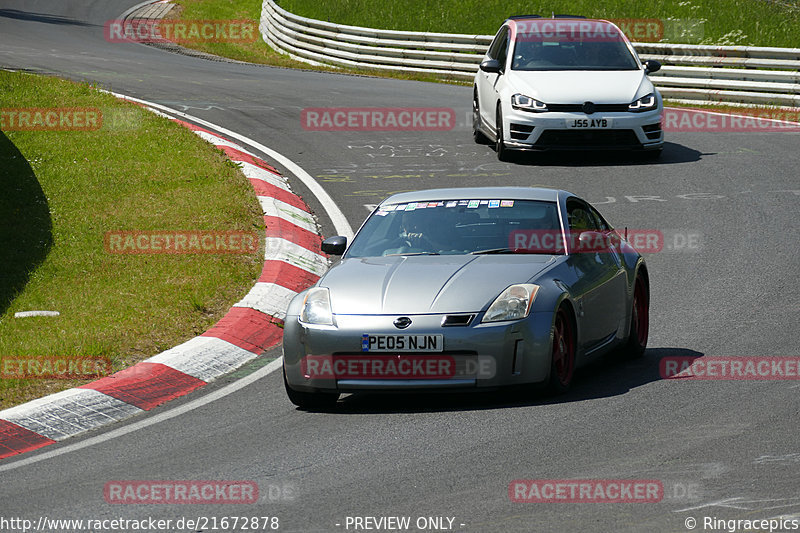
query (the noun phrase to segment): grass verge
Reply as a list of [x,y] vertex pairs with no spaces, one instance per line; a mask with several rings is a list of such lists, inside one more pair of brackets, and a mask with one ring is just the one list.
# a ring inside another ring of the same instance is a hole
[[[174,346],[205,331],[250,289],[261,269],[263,249],[244,255],[222,254],[113,254],[106,251],[104,236],[109,231],[233,230],[254,232],[264,227],[261,212],[247,180],[222,152],[179,125],[82,84],[28,74],[0,71],[0,109],[37,108],[90,108],[102,112],[102,128],[92,131],[21,131],[5,122],[0,137],[0,252],[4,269],[0,274],[0,370],[5,359],[48,357],[109,357],[116,371]],[[87,382],[68,379],[0,379],[0,409]],[[57,310],[61,316],[15,318],[16,311]]]
[[[566,2],[551,0],[532,3],[522,0],[406,0],[402,2],[388,2],[383,0],[280,0],[281,7],[297,15],[344,24],[376,28],[418,31],[493,35],[508,16],[530,14],[550,15],[564,13],[604,19],[660,19],[663,23],[665,40],[673,42],[693,42],[701,44],[770,46],[796,48],[800,46],[800,6],[786,2],[758,0],[662,0],[658,2],[636,2],[617,0],[570,0]],[[219,0],[181,0],[181,2],[198,1],[213,3]]]
[[[293,13],[310,18],[363,27],[417,31],[480,34],[493,35],[506,16],[536,12],[546,16],[552,13],[570,13],[609,19],[660,19],[663,23],[664,41],[724,45],[750,45],[800,48],[800,7],[791,3],[775,0],[666,0],[655,4],[615,1],[571,0],[566,3],[548,2],[534,6],[520,0],[507,1],[493,0],[409,0],[405,2],[387,2],[383,0],[280,0],[281,7]],[[183,45],[213,54],[249,62],[289,68],[329,71],[372,76],[471,85],[470,81],[444,79],[438,76],[414,73],[314,66],[294,60],[273,50],[261,38],[251,43],[203,43]],[[262,3],[258,0],[173,0],[178,8],[172,10],[168,18],[227,20],[247,19],[259,23]]]
[[[405,72],[391,72],[372,69],[363,69],[353,68],[345,69],[323,65],[313,65],[292,59],[287,55],[275,51],[265,43],[259,34],[254,42],[197,42],[182,44],[182,46],[223,57],[253,63],[288,68],[346,73],[400,79],[411,79],[419,81],[439,82],[443,81],[440,76]],[[257,0],[179,0],[173,2],[177,5],[167,14],[166,19],[201,20],[249,20],[259,24],[261,13],[261,2]]]

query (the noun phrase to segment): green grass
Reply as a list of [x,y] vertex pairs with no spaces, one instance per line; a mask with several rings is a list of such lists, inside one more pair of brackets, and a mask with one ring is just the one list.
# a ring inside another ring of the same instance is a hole
[[[660,19],[663,23],[663,41],[670,42],[727,45],[749,45],[800,48],[800,6],[785,0],[665,0],[654,3],[616,0],[571,0],[567,2],[551,1],[533,4],[520,0],[407,0],[399,3],[380,0],[280,0],[279,5],[290,12],[306,17],[344,24],[375,28],[417,31],[492,35],[509,15],[538,13],[546,16],[553,13],[568,13],[608,19]],[[200,43],[183,45],[217,55],[244,61],[282,67],[332,71],[374,76],[469,85],[469,81],[445,79],[438,75],[377,70],[312,66],[274,51],[259,38],[255,43]],[[261,14],[261,0],[173,0],[178,7],[170,12],[167,18],[227,20],[247,19],[259,23]]]
[[[63,107],[92,107],[103,112],[103,127],[96,131],[0,131],[0,261],[0,361],[5,357],[69,356],[110,357],[115,371],[174,346],[205,331],[251,288],[260,271],[263,251],[242,255],[124,255],[107,253],[104,244],[104,233],[119,230],[232,230],[255,231],[263,227],[260,208],[245,177],[224,154],[183,127],[88,86],[51,78],[0,71],[0,108]],[[74,381],[0,379],[0,409],[78,384]],[[14,318],[15,311],[52,310],[61,312],[59,317]]]
[[405,0],[401,2],[389,2],[382,0],[280,0],[279,5],[284,9],[301,16],[344,24],[376,28],[418,31],[493,35],[505,19],[510,15],[566,13],[586,16],[592,18],[621,19],[632,18],[661,19],[664,23],[664,36],[672,42],[696,42],[706,44],[774,46],[795,48],[800,46],[800,7],[786,2],[770,2],[763,0],[662,0],[655,2],[612,0],[581,0],[532,2],[520,0]]
[[[439,76],[420,73],[392,72],[370,69],[358,69],[354,68],[342,69],[332,66],[315,66],[292,59],[287,55],[276,52],[264,42],[259,33],[256,42],[232,42],[222,43],[206,42],[182,43],[182,46],[224,57],[241,61],[287,68],[353,73],[363,75],[436,82],[442,80]],[[168,12],[167,19],[199,20],[251,20],[258,24],[260,20],[261,10],[261,0],[174,0],[177,7]]]
[[[247,20],[254,21],[257,26],[260,19],[261,3],[257,0],[217,0],[213,1],[201,0],[180,0],[176,5],[167,15],[166,19],[203,20]],[[292,60],[287,56],[274,51],[264,43],[259,34],[256,42],[227,42],[189,43],[182,46],[237,60],[291,68],[308,68],[305,63]]]

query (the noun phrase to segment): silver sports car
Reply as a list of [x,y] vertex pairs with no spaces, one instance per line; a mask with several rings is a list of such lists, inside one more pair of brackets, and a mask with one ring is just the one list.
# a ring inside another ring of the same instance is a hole
[[429,190],[392,195],[377,206],[348,245],[345,237],[331,237],[322,242],[322,251],[340,257],[314,286],[294,297],[288,308],[284,333],[284,379],[289,400],[302,408],[322,408],[334,405],[340,394],[367,391],[483,390],[506,385],[540,384],[554,394],[568,390],[576,368],[617,347],[634,357],[642,355],[648,338],[649,281],[644,259],[591,205],[567,191],[537,188],[498,187]]

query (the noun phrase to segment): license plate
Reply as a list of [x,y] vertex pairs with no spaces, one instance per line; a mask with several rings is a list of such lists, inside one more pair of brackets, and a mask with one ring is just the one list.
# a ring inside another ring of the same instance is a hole
[[443,335],[439,334],[427,335],[376,335],[362,334],[362,352],[439,352],[443,351]]
[[583,118],[579,119],[566,119],[566,127],[570,128],[601,129],[610,128],[612,127],[612,119],[608,118]]

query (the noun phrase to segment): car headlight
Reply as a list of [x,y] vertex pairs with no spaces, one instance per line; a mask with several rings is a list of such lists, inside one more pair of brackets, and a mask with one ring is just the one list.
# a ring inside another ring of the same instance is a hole
[[513,108],[526,111],[539,112],[546,112],[548,109],[546,104],[537,100],[521,94],[514,94],[511,99]]
[[517,284],[508,287],[498,296],[490,306],[483,318],[481,322],[489,322],[515,320],[521,319],[527,317],[530,312],[535,297],[540,287],[534,284]]
[[657,105],[657,101],[656,97],[654,93],[651,93],[637,100],[629,105],[629,111],[636,112],[642,112],[651,110],[656,109]]
[[302,310],[300,316],[300,321],[308,324],[325,325],[333,325],[333,320],[329,290],[323,287],[316,287],[308,290],[305,297]]

